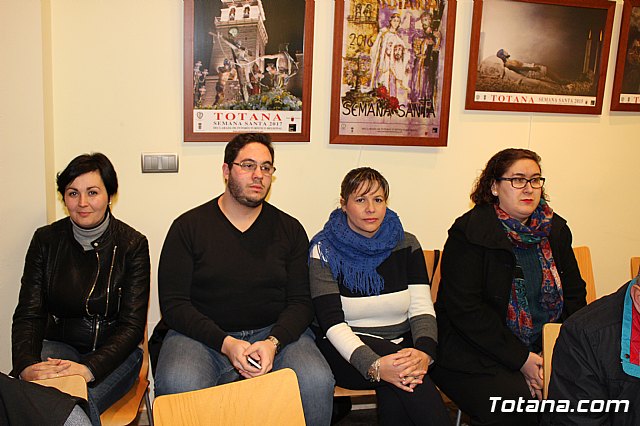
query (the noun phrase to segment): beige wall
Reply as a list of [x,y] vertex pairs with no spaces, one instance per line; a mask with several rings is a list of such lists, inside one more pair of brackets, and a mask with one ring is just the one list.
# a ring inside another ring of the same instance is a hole
[[11,367],[10,324],[17,299],[25,254],[33,231],[46,222],[45,193],[45,157],[43,103],[43,76],[41,16],[40,0],[0,0],[0,178],[5,192],[0,202],[0,371],[8,373]]
[[[328,145],[330,73],[334,1],[316,0],[311,143],[279,143],[276,147],[277,175],[269,201],[300,219],[310,236],[320,229],[331,209],[337,205],[339,184],[344,173],[355,166],[366,165],[379,169],[391,181],[391,207],[399,213],[406,229],[417,235],[424,248],[442,247],[451,222],[469,208],[468,194],[473,181],[491,154],[505,147],[527,147],[541,154],[552,207],[568,220],[574,235],[574,245],[591,245],[598,295],[610,293],[628,278],[629,256],[639,255],[640,232],[635,222],[640,206],[633,164],[640,155],[640,120],[637,114],[611,114],[608,110],[615,57],[612,50],[603,115],[591,116],[464,111],[464,103],[472,6],[472,0],[459,0],[454,58],[449,146],[445,148],[338,146]],[[113,213],[149,236],[153,275],[150,325],[159,319],[155,273],[163,239],[172,220],[180,213],[219,194],[224,188],[220,172],[224,143],[182,143],[182,0],[53,0],[49,22],[41,27],[37,2],[1,0],[3,28],[14,36],[1,38],[9,50],[26,51],[34,58],[17,57],[10,65],[12,83],[7,83],[8,97],[2,96],[2,107],[27,98],[51,116],[50,126],[29,119],[30,111],[7,125],[17,135],[23,135],[22,125],[39,134],[30,141],[42,157],[42,133],[51,134],[53,170],[60,170],[78,153],[101,150],[114,161],[122,186]],[[2,292],[17,292],[19,272],[29,236],[37,224],[44,223],[42,173],[43,159],[29,163],[28,178],[38,180],[34,201],[11,218],[22,230],[11,244],[3,237],[2,252],[9,251],[10,268],[1,270]],[[37,82],[42,41],[32,34],[42,31],[51,44],[50,71],[46,73],[52,90],[43,97],[40,87],[29,87],[29,94],[20,87],[24,60]],[[140,174],[140,153],[156,151],[179,153],[180,174]],[[4,214],[26,190],[21,184],[20,196],[11,193],[1,201],[3,233],[7,232]],[[15,305],[15,296],[3,297],[3,316],[8,318]],[[6,349],[0,355],[0,368],[6,372],[10,364]],[[0,331],[2,347],[9,341],[9,321]],[[27,21],[5,15],[5,2],[15,15],[27,15]],[[53,171],[45,176],[49,194],[53,194]],[[615,27],[619,25],[623,0],[617,0]],[[51,217],[61,217],[65,214],[58,202]],[[30,152],[26,146],[17,147],[20,157]],[[613,43],[617,45],[618,31],[614,31]]]

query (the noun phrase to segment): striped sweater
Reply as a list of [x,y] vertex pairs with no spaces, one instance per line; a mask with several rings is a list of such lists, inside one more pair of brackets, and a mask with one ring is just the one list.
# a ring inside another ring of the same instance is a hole
[[310,286],[318,324],[336,350],[366,378],[369,366],[380,356],[360,340],[359,335],[366,335],[393,340],[410,331],[413,339],[413,346],[435,359],[437,335],[437,327],[423,252],[415,236],[406,232],[404,237],[392,251],[389,257],[377,268],[377,272],[384,278],[385,285],[380,295],[368,296],[350,292],[345,286],[341,285],[342,277],[338,277],[338,281],[334,280],[329,267],[322,264],[317,246],[312,247],[310,266]]

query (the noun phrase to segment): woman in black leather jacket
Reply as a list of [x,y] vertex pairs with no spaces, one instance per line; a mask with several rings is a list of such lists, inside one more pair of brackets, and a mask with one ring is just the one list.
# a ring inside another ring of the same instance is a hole
[[143,353],[139,345],[144,336],[149,295],[150,267],[148,244],[146,237],[124,223],[114,218],[109,208],[118,186],[116,171],[107,157],[100,153],[78,155],[57,177],[57,187],[70,216],[36,230],[27,252],[18,305],[13,316],[12,341],[13,375],[26,380],[42,379],[75,374],[83,375],[88,385],[90,416],[93,424],[100,424],[99,415],[129,390],[138,376]]

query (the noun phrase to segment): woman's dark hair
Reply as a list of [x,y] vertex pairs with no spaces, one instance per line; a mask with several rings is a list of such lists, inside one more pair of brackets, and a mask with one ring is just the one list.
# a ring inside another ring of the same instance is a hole
[[[533,151],[526,149],[512,148],[508,148],[497,153],[489,160],[481,174],[475,182],[470,198],[475,205],[494,204],[498,201],[498,197],[492,194],[492,186],[496,178],[502,177],[505,172],[518,160],[527,159],[535,161],[540,169],[541,157]],[[543,187],[541,197],[546,200],[547,198]]]
[[94,171],[98,171],[104,184],[110,199],[117,192],[118,186],[118,181],[116,172],[110,160],[103,153],[82,154],[75,158],[69,163],[65,169],[57,174],[57,189],[63,198],[67,187],[79,176]]
[[345,203],[348,199],[349,195],[353,194],[360,186],[364,184],[360,195],[368,193],[372,190],[379,188],[382,188],[385,200],[387,200],[389,196],[389,185],[386,179],[377,171],[368,167],[361,167],[349,171],[345,176],[342,182],[340,196]]
[[224,161],[231,169],[233,163],[236,159],[240,150],[250,143],[259,143],[265,146],[270,152],[273,163],[275,160],[274,153],[274,149],[271,142],[271,135],[264,133],[245,133],[236,135],[232,140],[228,142],[225,148]]

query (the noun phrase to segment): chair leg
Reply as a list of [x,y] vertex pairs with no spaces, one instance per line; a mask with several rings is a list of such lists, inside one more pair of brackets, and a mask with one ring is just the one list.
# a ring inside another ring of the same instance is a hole
[[147,389],[145,393],[145,402],[147,415],[149,423],[150,426],[154,426],[152,411],[152,406],[150,401],[149,390]]
[[462,412],[459,408],[458,410],[456,420],[456,426],[460,426],[461,424],[461,420]]

